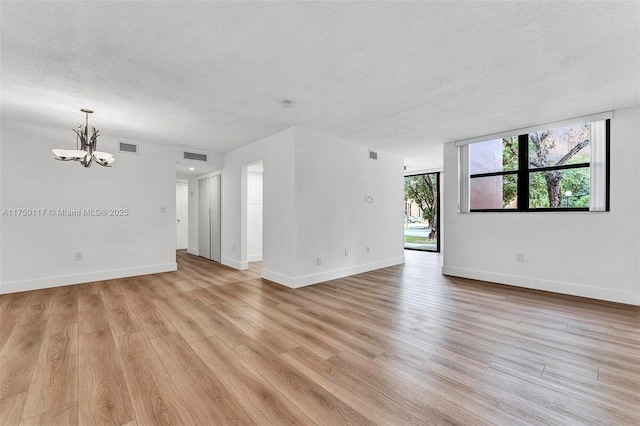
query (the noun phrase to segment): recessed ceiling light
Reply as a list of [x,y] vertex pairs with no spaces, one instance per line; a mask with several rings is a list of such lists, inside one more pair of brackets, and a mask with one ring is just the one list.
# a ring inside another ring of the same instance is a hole
[[281,101],[281,104],[283,108],[292,108],[294,103],[293,100],[287,99],[285,99]]
[[194,171],[196,169],[193,167],[189,167],[190,172],[191,171]]

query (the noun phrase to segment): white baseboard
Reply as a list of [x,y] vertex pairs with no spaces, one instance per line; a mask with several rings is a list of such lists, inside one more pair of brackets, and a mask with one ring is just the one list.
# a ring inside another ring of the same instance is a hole
[[92,282],[105,280],[144,275],[173,271],[177,271],[177,262],[164,264],[153,265],[113,270],[61,276],[42,278],[31,280],[9,282],[0,284],[0,294],[12,293],[26,291]]
[[295,288],[295,281],[294,277],[278,273],[273,271],[267,270],[263,267],[261,271],[261,277],[268,280],[291,288]]
[[286,286],[292,288],[298,288],[331,280],[384,268],[405,263],[404,257],[399,257],[390,259],[338,269],[297,277],[292,277],[278,273],[262,268],[262,277],[269,280]]
[[199,252],[197,248],[187,248],[187,253],[198,256],[200,254],[198,254]]
[[512,275],[462,268],[443,266],[442,271],[444,275],[466,278],[538,290],[614,302],[635,305],[640,305],[640,293],[616,290],[609,289],[556,281],[544,280],[522,276]]
[[247,270],[248,268],[248,262],[240,262],[236,260],[222,257],[221,262],[222,264],[239,270]]
[[247,255],[247,262],[257,262],[262,261],[262,254],[256,254],[252,255]]

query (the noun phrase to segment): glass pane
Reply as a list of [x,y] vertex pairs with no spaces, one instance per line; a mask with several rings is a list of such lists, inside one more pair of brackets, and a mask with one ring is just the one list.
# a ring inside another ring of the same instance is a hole
[[438,173],[432,173],[405,177],[405,181],[404,192],[405,196],[404,205],[405,216],[404,221],[404,232],[405,248],[410,249],[433,251],[439,251],[438,242],[439,225],[438,210]]
[[559,128],[537,132],[529,134],[529,165],[532,169],[566,164],[589,163],[590,159],[591,123],[587,123],[580,125],[575,125]]
[[529,182],[529,207],[532,208],[588,208],[590,205],[590,171],[588,167],[582,168],[530,173]]
[[511,137],[476,143],[469,145],[470,168],[470,174],[476,174],[506,171],[513,171],[518,169],[518,136]]
[[513,209],[517,208],[517,176],[514,174],[507,175],[486,177],[474,178],[470,178],[470,209]]

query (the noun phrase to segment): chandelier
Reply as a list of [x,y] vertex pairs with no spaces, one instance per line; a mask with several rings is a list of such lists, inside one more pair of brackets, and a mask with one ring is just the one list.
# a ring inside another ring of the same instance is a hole
[[92,127],[92,133],[89,138],[88,116],[94,111],[86,109],[80,109],[86,115],[86,120],[84,130],[81,125],[77,129],[73,129],[77,136],[76,141],[76,150],[52,149],[56,159],[62,161],[79,161],[83,167],[90,167],[93,161],[102,166],[110,168],[115,159],[112,154],[104,152],[96,151],[97,138],[99,134],[98,130]]

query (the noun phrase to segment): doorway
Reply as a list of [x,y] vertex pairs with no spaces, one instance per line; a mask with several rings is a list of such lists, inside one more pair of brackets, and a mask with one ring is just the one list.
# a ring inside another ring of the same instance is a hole
[[246,232],[247,262],[261,262],[263,250],[263,163],[262,161],[247,166],[246,191],[247,196],[246,201]]
[[440,172],[405,176],[404,185],[404,245],[405,249],[440,252]]

